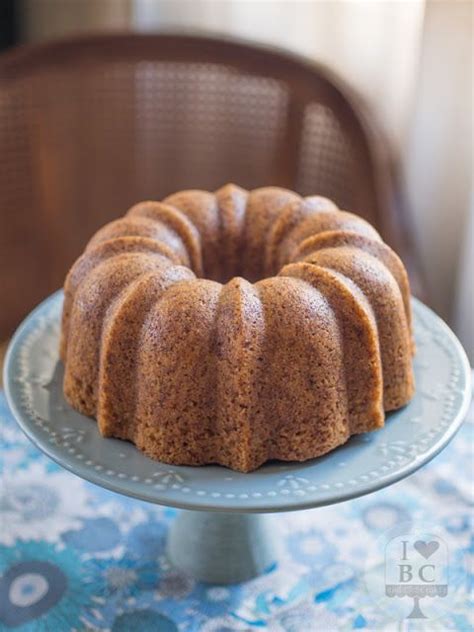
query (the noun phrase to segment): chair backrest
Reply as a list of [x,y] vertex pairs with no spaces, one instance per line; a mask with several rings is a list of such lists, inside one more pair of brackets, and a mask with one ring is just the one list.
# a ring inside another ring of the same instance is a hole
[[161,34],[96,36],[20,48],[0,57],[0,304],[0,338],[8,333],[38,300],[61,285],[66,271],[94,231],[141,199],[157,199],[183,188],[215,189],[230,180],[248,189],[271,184],[288,187],[304,194],[318,193],[334,199],[341,207],[364,215],[405,258],[410,255],[405,231],[385,147],[357,99],[327,70],[286,53],[232,41],[193,36]]

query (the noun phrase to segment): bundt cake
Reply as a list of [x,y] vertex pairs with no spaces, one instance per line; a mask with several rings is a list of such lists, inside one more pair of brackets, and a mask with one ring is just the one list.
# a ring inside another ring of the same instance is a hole
[[151,457],[170,464],[193,465],[217,463],[245,473],[272,459],[303,461],[324,454],[347,441],[351,435],[383,427],[385,412],[405,405],[414,393],[409,281],[403,264],[370,224],[356,215],[340,210],[330,200],[315,196],[303,198],[287,189],[269,187],[248,191],[229,183],[214,193],[198,190],[181,191],[159,202],[149,201],[134,205],[123,218],[112,222],[97,231],[66,277],[60,354],[65,365],[64,394],[71,406],[85,415],[96,417],[102,435],[129,440]]

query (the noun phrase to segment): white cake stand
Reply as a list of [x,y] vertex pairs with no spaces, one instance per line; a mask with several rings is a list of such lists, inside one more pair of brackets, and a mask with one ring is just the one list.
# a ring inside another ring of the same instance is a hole
[[347,444],[326,456],[303,463],[270,463],[249,474],[237,473],[219,466],[193,467],[171,466],[150,460],[129,443],[100,437],[95,422],[71,409],[63,398],[62,387],[63,369],[58,357],[59,328],[63,296],[60,291],[47,299],[29,315],[13,337],[7,354],[4,377],[7,399],[18,422],[28,437],[52,459],[79,476],[113,491],[153,503],[184,509],[173,524],[168,541],[168,552],[172,563],[200,580],[219,583],[231,583],[246,580],[262,572],[274,562],[277,550],[271,513],[312,508],[340,502],[373,492],[396,482],[411,474],[439,453],[453,437],[465,417],[470,399],[470,368],[462,347],[445,323],[418,301],[414,301],[415,335],[418,350],[414,361],[417,386],[415,398],[404,409],[389,415],[384,429],[352,438]]

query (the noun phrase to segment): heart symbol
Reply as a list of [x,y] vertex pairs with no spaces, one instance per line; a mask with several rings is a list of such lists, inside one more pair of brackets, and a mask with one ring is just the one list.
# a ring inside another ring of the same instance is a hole
[[440,546],[438,542],[434,541],[426,542],[420,540],[415,542],[414,545],[415,550],[419,553],[426,559],[427,559],[438,550],[439,546]]

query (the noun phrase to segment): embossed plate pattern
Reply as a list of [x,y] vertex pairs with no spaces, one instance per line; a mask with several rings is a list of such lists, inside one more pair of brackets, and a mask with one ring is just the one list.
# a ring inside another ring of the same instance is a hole
[[31,440],[50,457],[79,476],[114,491],[154,503],[190,509],[249,512],[286,511],[326,505],[363,495],[392,484],[410,474],[434,457],[451,439],[461,424],[467,411],[470,394],[470,368],[462,347],[445,323],[419,301],[413,300],[417,351],[414,363],[417,386],[416,395],[407,407],[389,415],[384,429],[352,438],[347,444],[325,456],[303,463],[269,463],[251,474],[241,474],[218,466],[184,467],[165,465],[147,458],[131,444],[118,440],[101,438],[94,421],[72,410],[65,401],[62,392],[63,369],[57,355],[63,295],[61,291],[48,298],[27,317],[14,336],[6,358],[4,381],[8,401],[21,427]]

